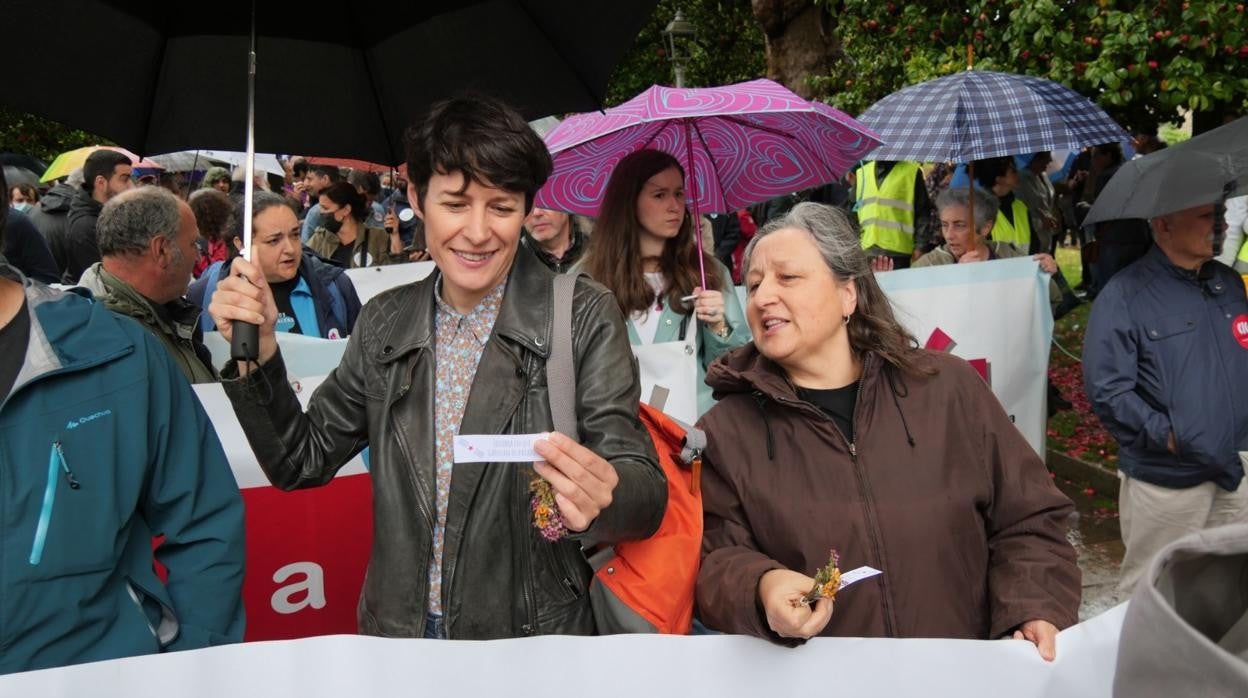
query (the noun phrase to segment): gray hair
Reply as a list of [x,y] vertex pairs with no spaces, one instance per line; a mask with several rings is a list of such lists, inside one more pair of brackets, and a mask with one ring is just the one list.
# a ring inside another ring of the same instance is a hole
[[749,270],[752,254],[759,241],[771,234],[782,229],[795,228],[807,232],[818,249],[824,262],[837,279],[844,281],[862,277],[870,271],[869,260],[862,248],[857,234],[845,214],[839,208],[805,201],[793,207],[788,213],[765,224],[749,242],[744,253],[742,264],[743,274]]
[[[980,187],[976,186],[973,190],[974,203],[973,210],[975,220],[974,226],[976,232],[986,225],[995,221],[999,208],[999,201],[995,196]],[[945,189],[937,198],[935,204],[938,211],[942,211],[947,207],[955,205],[969,207],[972,196],[967,187],[951,187]]]
[[159,187],[142,187],[121,193],[107,202],[100,213],[97,224],[97,238],[101,255],[142,254],[147,250],[151,240],[158,235],[163,235],[171,242],[175,242],[181,222],[178,200],[171,192]]
[[[891,303],[879,286],[857,234],[843,211],[832,206],[805,201],[792,208],[787,214],[764,225],[747,245],[743,260],[743,270],[749,271],[753,252],[759,241],[782,229],[797,229],[807,233],[818,250],[824,263],[838,282],[855,284],[857,301],[854,311],[844,319],[851,349],[861,356],[873,353],[887,364],[905,373],[930,375],[936,370],[924,362],[916,340],[896,319]],[[840,309],[829,309],[840,316]]]

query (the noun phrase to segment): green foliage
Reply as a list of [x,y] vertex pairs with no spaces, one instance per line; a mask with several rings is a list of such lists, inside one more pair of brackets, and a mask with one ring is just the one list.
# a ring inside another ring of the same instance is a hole
[[639,33],[632,48],[617,68],[608,86],[607,106],[613,106],[628,100],[654,84],[673,85],[674,81],[672,63],[668,57],[662,32],[680,7],[686,19],[696,27],[697,33],[688,47],[690,58],[686,74],[686,86],[697,87],[724,85],[764,77],[766,73],[764,37],[752,14],[750,0],[661,0],[650,19]]
[[879,99],[907,85],[966,69],[968,44],[974,47],[974,68],[1036,75],[1060,82],[1093,98],[1128,130],[1179,120],[1179,109],[1225,113],[1243,110],[1248,92],[1248,25],[1243,4],[1224,0],[1181,2],[1158,0],[1149,3],[1073,0],[979,0],[906,4],[873,0],[846,0],[828,8],[836,17],[846,59],[829,74],[810,78],[820,97],[852,114],[858,114]]
[[30,114],[5,107],[0,107],[0,152],[12,152],[26,154],[50,162],[60,153],[87,145],[111,145],[111,142],[80,130],[70,128],[59,123]]

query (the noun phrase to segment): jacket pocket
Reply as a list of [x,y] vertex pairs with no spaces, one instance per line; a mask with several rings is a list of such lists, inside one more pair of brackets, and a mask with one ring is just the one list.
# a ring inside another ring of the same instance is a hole
[[1145,333],[1149,340],[1156,341],[1165,340],[1191,332],[1196,329],[1197,325],[1196,319],[1190,314],[1184,313],[1174,315],[1162,316],[1151,320],[1145,324]]
[[538,560],[541,567],[535,576],[540,584],[545,579],[553,588],[547,590],[556,603],[578,601],[585,596],[587,586],[579,575],[573,571],[562,548],[564,544],[538,540],[536,544],[540,552]]
[[[73,466],[74,449],[66,449],[58,439],[50,447],[42,496],[38,501],[37,518],[30,544],[27,572],[31,579],[51,580],[73,575],[100,573],[113,569],[117,562],[120,526],[118,504],[110,494],[110,484],[88,467],[81,482]],[[40,497],[36,488],[30,495]]]
[[154,640],[162,650],[175,640],[179,634],[180,624],[173,610],[162,596],[149,591],[132,577],[126,576],[125,587],[128,596]]
[[67,464],[61,443],[57,441],[51,445],[46,473],[46,480],[42,503],[29,558],[29,565],[36,566],[41,564],[55,507],[62,470],[68,487],[75,490],[81,488],[79,483]]

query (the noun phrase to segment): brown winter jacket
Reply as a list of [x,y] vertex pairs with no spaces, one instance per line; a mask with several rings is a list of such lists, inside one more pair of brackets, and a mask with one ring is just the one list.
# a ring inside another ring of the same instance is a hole
[[1030,619],[1044,619],[1062,629],[1076,623],[1081,589],[1075,553],[1065,537],[1073,504],[1054,487],[1043,463],[1014,426],[987,385],[964,360],[925,351],[921,361],[939,370],[932,377],[901,374],[871,355],[865,359],[853,420],[856,443],[848,444],[835,423],[818,408],[801,400],[782,370],[750,344],[725,355],[711,367],[707,379],[720,401],[699,423],[709,436],[702,481],[705,517],[702,566],[696,590],[700,619],[714,629],[781,640],[768,626],[757,597],[758,581],[767,570],[785,568],[812,575],[837,548],[843,572],[867,564],[884,573],[847,588],[837,597],[834,614],[823,636],[997,638]]

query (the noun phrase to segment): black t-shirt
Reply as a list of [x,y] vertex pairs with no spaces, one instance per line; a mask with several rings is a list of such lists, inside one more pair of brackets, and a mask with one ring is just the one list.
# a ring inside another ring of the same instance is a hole
[[355,247],[351,245],[342,244],[331,254],[331,259],[338,264],[346,268],[351,268],[351,257]]
[[300,277],[297,276],[285,282],[270,283],[278,313],[276,328],[277,332],[286,332],[298,334],[303,334],[291,302],[291,295],[298,283]]
[[7,398],[22,367],[27,349],[30,331],[30,320],[25,299],[15,317],[6,325],[0,329],[0,357],[4,357],[0,362],[0,402]]
[[798,388],[798,394],[800,398],[817,406],[835,422],[850,443],[854,442],[854,434],[852,420],[858,392],[858,383],[854,382],[847,386],[833,389],[816,389]]

